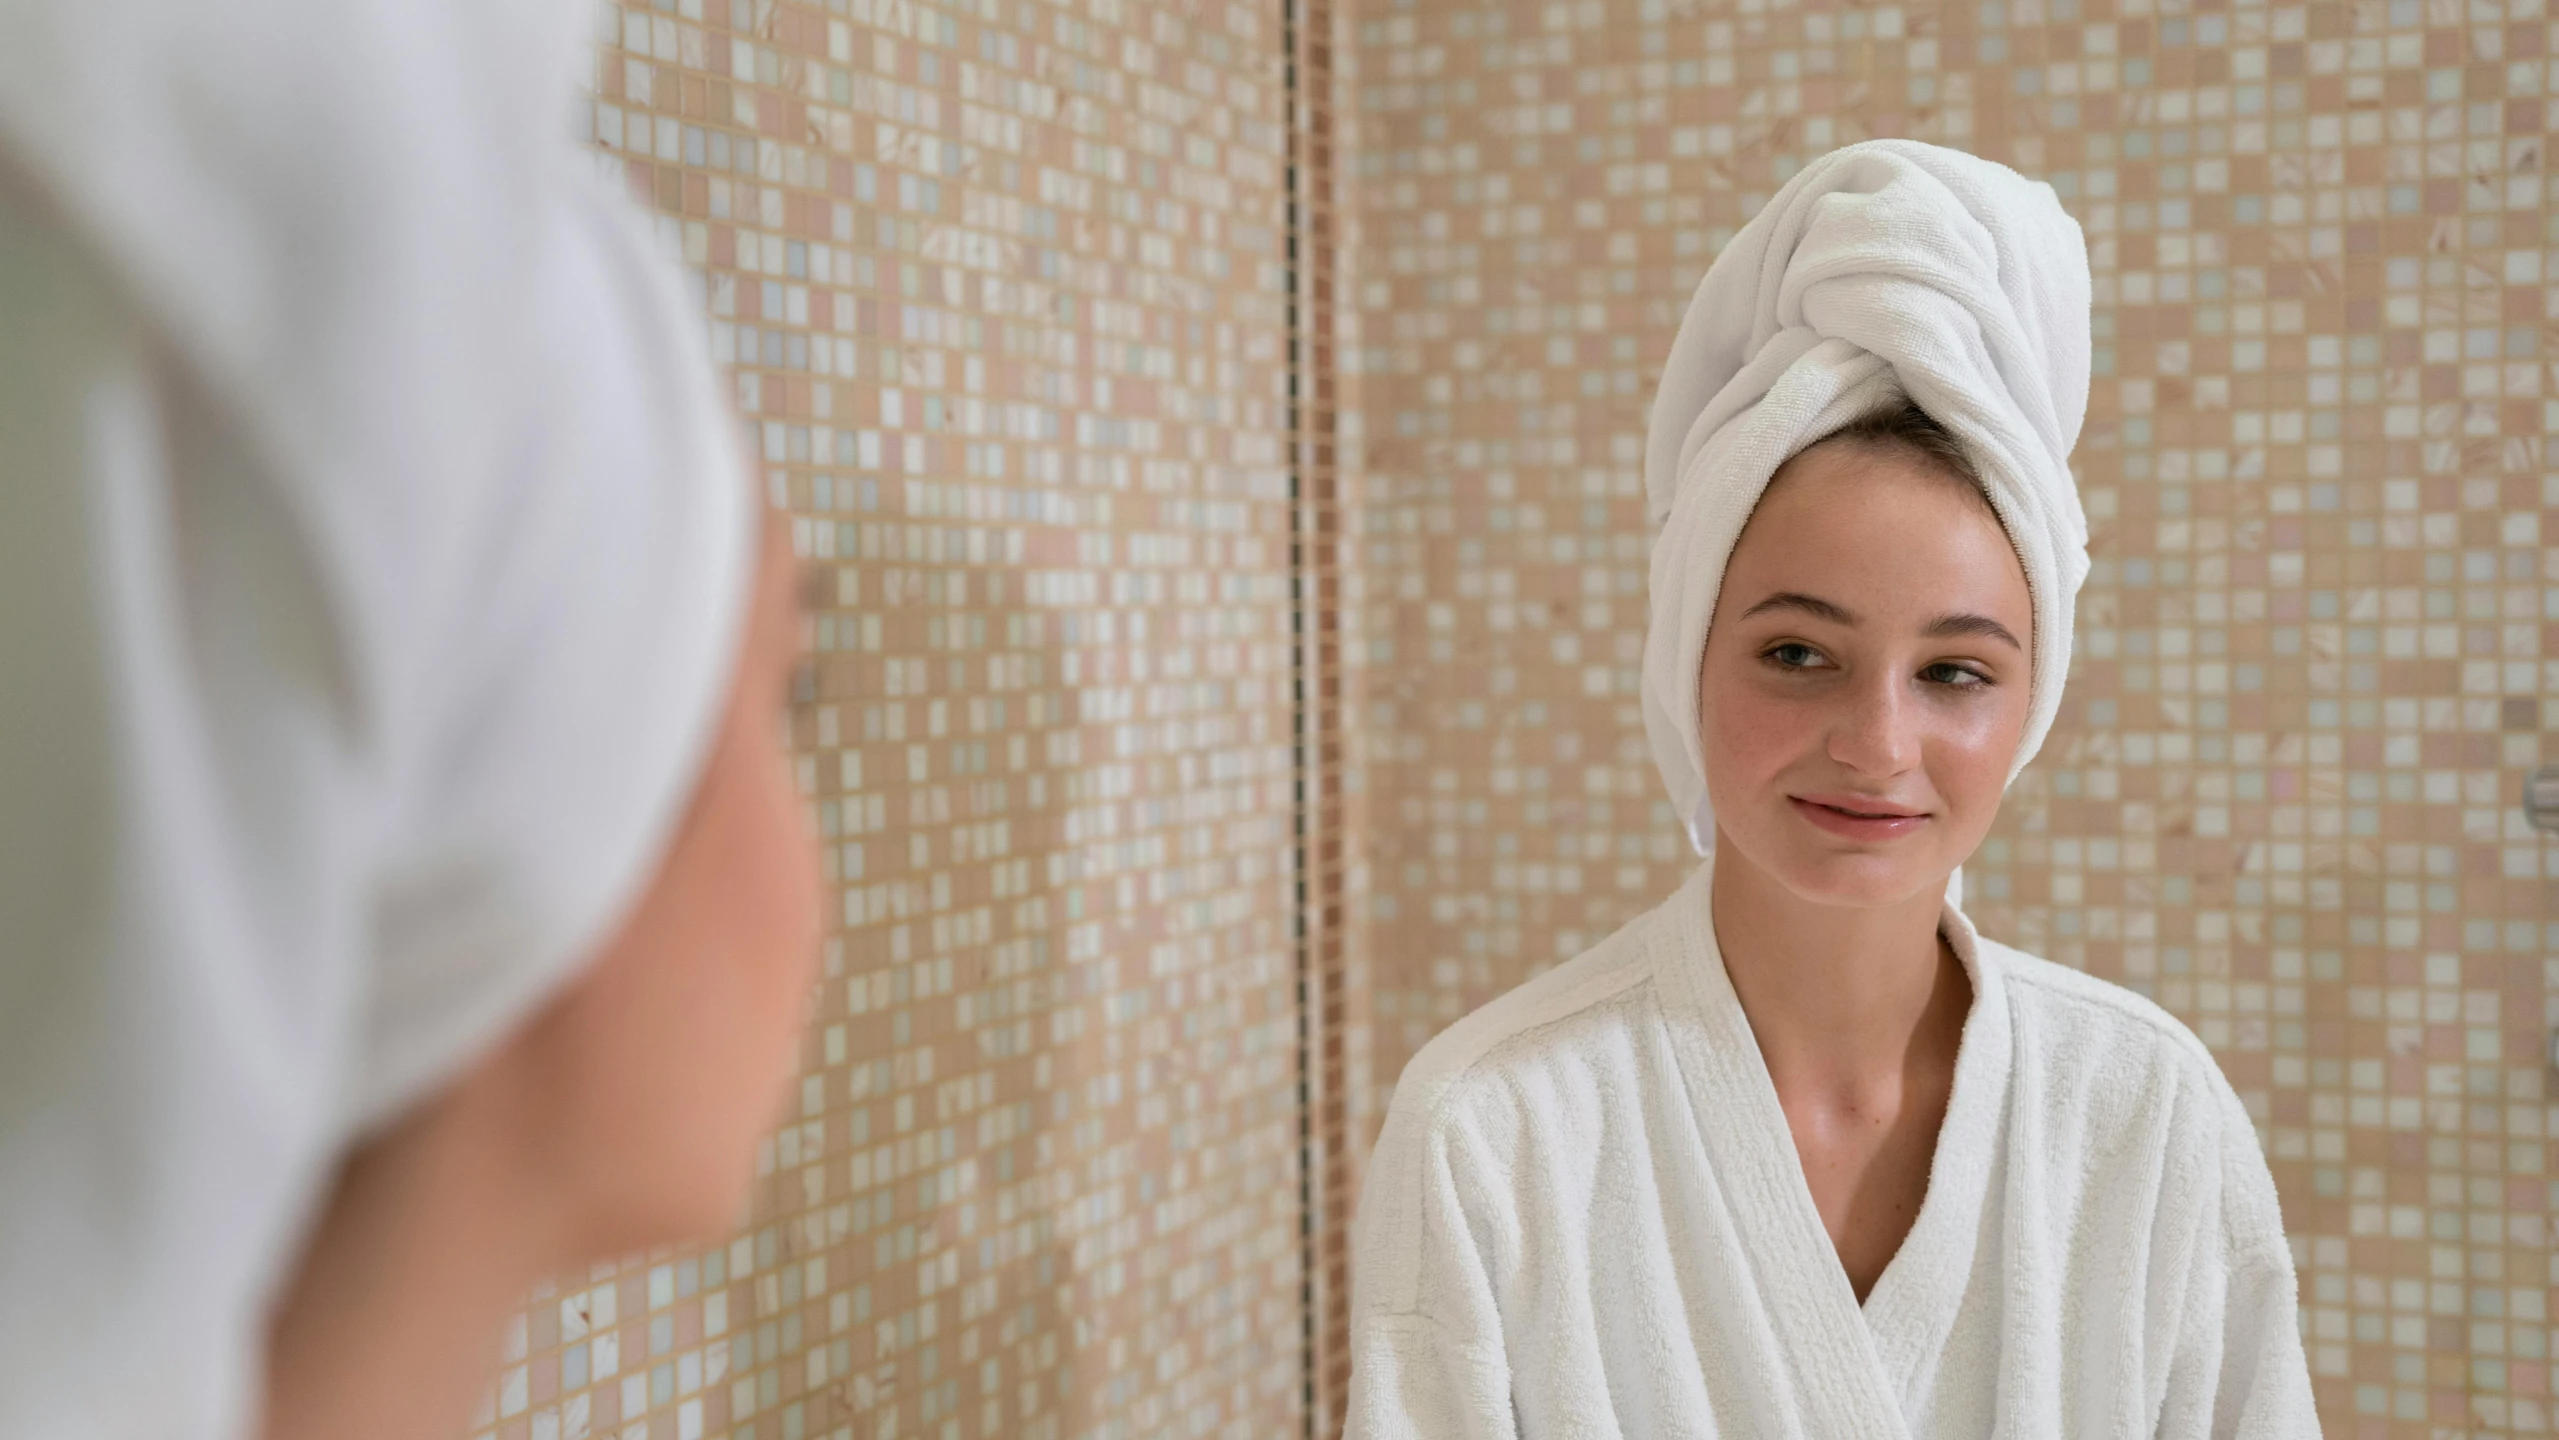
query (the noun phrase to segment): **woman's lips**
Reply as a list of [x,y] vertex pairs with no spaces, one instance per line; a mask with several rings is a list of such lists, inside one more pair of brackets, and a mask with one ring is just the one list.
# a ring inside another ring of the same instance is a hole
[[1873,841],[1889,840],[1913,832],[1930,818],[1924,813],[1911,813],[1881,801],[1846,795],[1790,796],[1790,802],[1803,817],[1821,829],[1848,838]]

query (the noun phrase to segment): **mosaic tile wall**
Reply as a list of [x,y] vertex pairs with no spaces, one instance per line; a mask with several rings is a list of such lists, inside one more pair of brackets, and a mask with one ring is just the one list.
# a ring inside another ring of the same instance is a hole
[[1427,1035],[1664,895],[1689,863],[1645,753],[1635,699],[1645,571],[1639,459],[1646,407],[1682,305],[1717,247],[1806,158],[1860,137],[1903,134],[1968,147],[2051,181],[2087,229],[2097,273],[2097,380],[2078,469],[2097,538],[2067,714],[1968,874],[1986,931],[2153,994],[2209,1041],[2263,1128],[2300,1260],[2307,1342],[2327,1431],[2345,1437],[2547,1434],[2553,1429],[2554,1097],[2543,1049],[2559,955],[2559,852],[2522,824],[2516,794],[2559,722],[2558,209],[2547,183],[2559,38],[2542,0],[2361,0],[2299,4],[2046,0],[1871,8],[1745,0],[1366,0],[1342,62],[1346,510],[1353,530],[1353,747],[1364,847],[1354,880],[1376,1046],[1359,1123],[1373,1129],[1393,1076]]
[[480,1440],[969,1440],[1298,1434],[1305,1408],[1303,1195],[1294,832],[1285,117],[1278,13],[1227,0],[824,0],[632,0],[598,7],[597,61],[580,123],[602,166],[658,211],[661,237],[694,274],[708,332],[822,596],[793,734],[837,909],[794,1105],[766,1144],[747,1226],[726,1244],[605,1265],[545,1289],[515,1322]]

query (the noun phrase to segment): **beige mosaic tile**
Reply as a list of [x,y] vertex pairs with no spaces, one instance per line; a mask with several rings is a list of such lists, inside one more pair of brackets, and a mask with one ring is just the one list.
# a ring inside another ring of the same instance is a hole
[[[835,605],[813,620],[814,682],[794,721],[842,909],[793,1121],[775,1132],[749,1226],[727,1245],[609,1265],[546,1291],[519,1321],[482,1432],[518,1437],[1283,1435],[1334,1423],[1338,1239],[1361,1148],[1401,1062],[1441,1024],[1601,935],[1669,888],[1687,861],[1646,759],[1634,702],[1644,566],[1638,444],[1654,375],[1695,275],[1795,165],[1861,135],[1908,134],[1970,147],[2051,180],[2088,228],[2099,275],[2099,376],[2079,465],[2098,550],[2065,722],[1969,872],[1986,929],[2155,994],[2211,1042],[2262,1123],[2297,1241],[2313,1367],[2332,1434],[2545,1434],[2553,1427],[2548,1069],[2554,859],[2513,806],[2559,698],[2559,561],[2543,542],[2558,405],[2559,227],[2544,178],[2558,46],[2540,0],[2403,0],[2212,6],[2117,0],[1862,8],[1641,0],[1315,6],[674,1],[601,5],[591,135],[699,275],[711,335]],[[1338,230],[1323,291],[1287,239]]]
[[1667,891],[1688,862],[1647,760],[1635,703],[1646,549],[1639,494],[1644,409],[1686,297],[1716,248],[1807,158],[1865,135],[1909,135],[1967,147],[2051,181],[2087,229],[2097,272],[2098,377],[2078,471],[2097,536],[2070,702],[1968,877],[1986,931],[2153,994],[2209,1041],[2262,1125],[2294,1234],[2315,1383],[2329,1433],[2347,1437],[2543,1434],[2553,1429],[2551,1079],[2543,1048],[2559,966],[2559,852],[2523,825],[2516,796],[2559,712],[2559,557],[2549,436],[2559,425],[2559,214],[2545,180],[2559,44],[2541,0],[2399,0],[2261,5],[2098,0],[1866,7],[1693,0],[1566,0],[1524,5],[1368,4],[1344,59],[1346,510],[1353,537],[1353,752],[1363,817],[1358,958],[1372,979],[1375,1091],[1355,1107],[1370,1126],[1403,1059],[1448,1020],[1586,945]]
[[496,1440],[847,1440],[1285,1435],[1301,1430],[1305,1388],[1298,962],[1288,879],[1295,864],[1284,79],[1277,14],[1243,4],[639,0],[600,6],[588,129],[601,165],[658,210],[660,234],[697,276],[709,334],[826,603],[810,622],[811,676],[791,723],[837,909],[794,1106],[764,1146],[751,1216],[727,1243],[604,1266],[546,1289],[519,1319],[478,1433]]

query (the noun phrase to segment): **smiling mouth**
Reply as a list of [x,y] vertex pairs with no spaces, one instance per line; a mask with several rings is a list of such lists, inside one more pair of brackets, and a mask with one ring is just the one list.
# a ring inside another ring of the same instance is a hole
[[1789,796],[1790,801],[1806,819],[1820,828],[1847,836],[1865,838],[1889,838],[1914,830],[1929,818],[1926,813],[1901,810],[1884,803],[1850,796],[1813,797]]
[[1858,820],[1887,820],[1923,818],[1924,813],[1830,801],[1812,799],[1808,797],[1793,797],[1805,804]]

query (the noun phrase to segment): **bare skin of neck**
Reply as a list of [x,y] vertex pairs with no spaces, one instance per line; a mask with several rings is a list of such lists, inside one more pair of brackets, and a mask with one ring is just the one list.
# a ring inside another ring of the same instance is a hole
[[305,1440],[360,1435],[379,1440],[435,1440],[464,1433],[472,1398],[498,1362],[496,1323],[538,1279],[575,1257],[564,1236],[571,1228],[525,1136],[510,1121],[512,1056],[501,1055],[498,1064],[467,1079],[360,1150],[347,1163],[297,1282],[283,1299],[271,1333],[267,1440]]
[[1891,908],[1849,909],[1812,904],[1791,893],[1728,844],[1720,845],[1712,878],[1712,919],[1726,968],[1777,1091],[1811,1195],[1855,1294],[1862,1303],[1908,1235],[1923,1202],[1972,992],[1963,966],[1939,935],[1940,896],[1932,890]]

